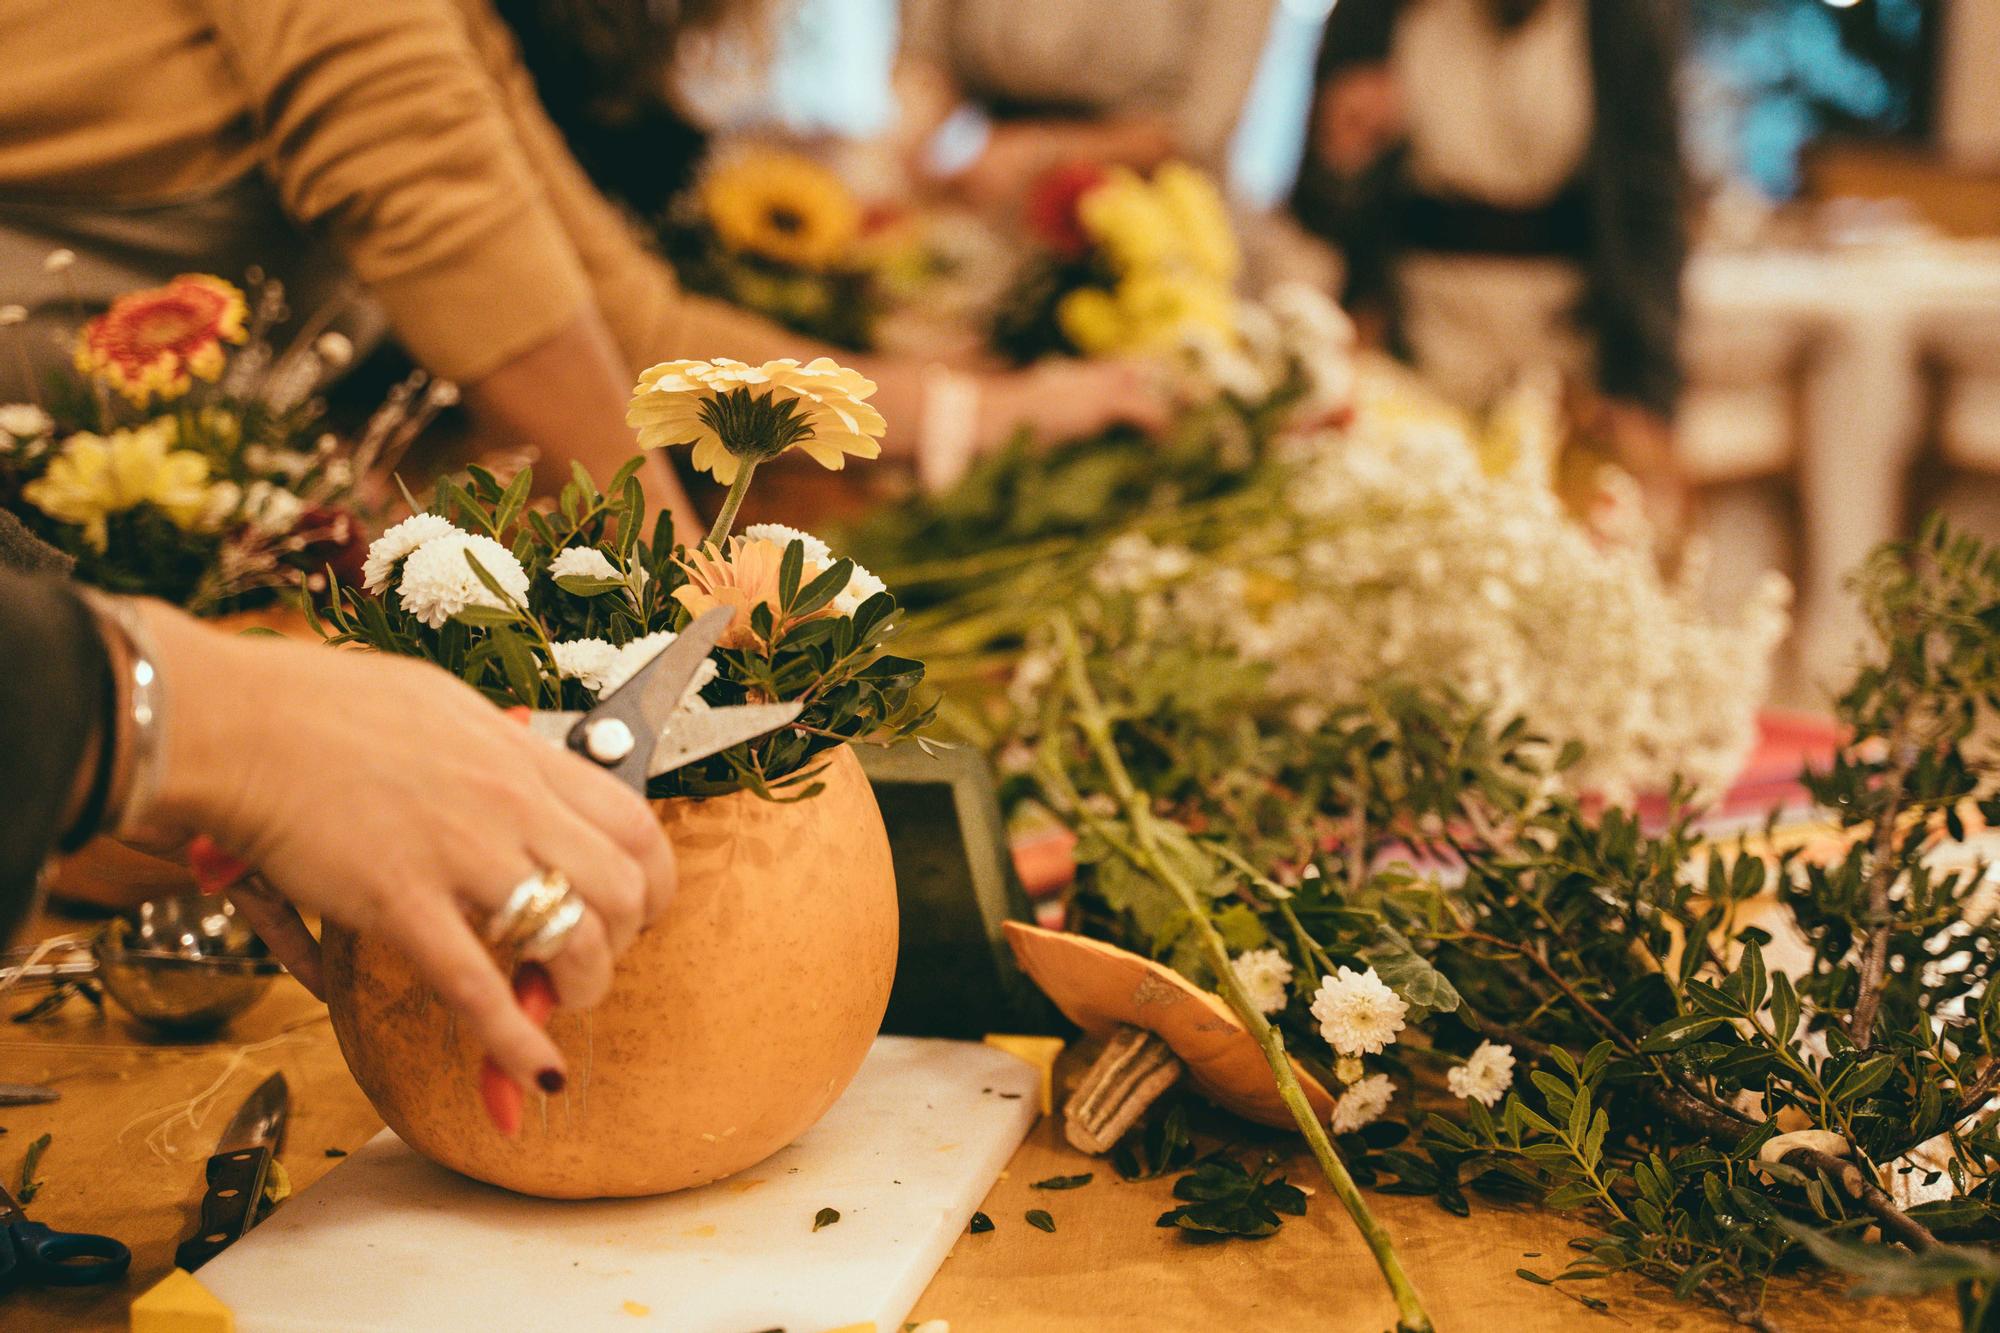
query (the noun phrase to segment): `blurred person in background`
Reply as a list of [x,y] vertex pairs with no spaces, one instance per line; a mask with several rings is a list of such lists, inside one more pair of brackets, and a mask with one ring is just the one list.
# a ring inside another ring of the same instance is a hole
[[[534,447],[544,482],[557,485],[574,460],[602,479],[636,450],[624,411],[638,369],[673,357],[810,358],[823,349],[762,319],[680,291],[669,270],[587,177],[545,111],[514,36],[485,0],[0,0],[0,41],[16,71],[0,92],[0,301],[29,307],[27,346],[46,358],[65,354],[49,336],[121,291],[196,270],[236,278],[255,265],[284,281],[298,311],[351,278],[380,308],[392,333],[426,370],[460,383],[476,424],[500,442]],[[1058,438],[1123,418],[1154,422],[1163,413],[1147,377],[1131,365],[1061,366],[949,384],[950,420],[941,424],[930,366],[859,360],[892,427],[887,449],[910,457],[920,429],[949,432],[961,453],[1002,440],[1022,422]],[[714,27],[742,7],[718,0],[659,8],[640,0],[567,5],[579,23],[596,14],[627,39],[650,38],[630,53],[652,79],[680,41]],[[643,474],[650,494],[690,523],[693,511],[664,458],[652,455]],[[42,259],[60,246],[76,256],[62,280],[43,276]],[[24,397],[10,359],[0,370],[0,396]],[[633,169],[671,172],[675,165],[648,151]]]
[[1052,168],[1080,161],[1148,170],[1168,159],[1185,160],[1224,180],[1230,145],[1264,47],[1275,0],[903,0],[896,89],[901,110],[897,138],[917,175],[942,181],[984,207],[1016,205],[1033,182]]
[[1665,0],[1342,0],[1332,11],[1322,46],[1307,157],[1292,204],[1302,222],[1343,249],[1348,268],[1346,301],[1442,390],[1468,407],[1483,407],[1525,372],[1554,366],[1570,384],[1595,390],[1583,422],[1640,481],[1656,522],[1670,532],[1684,521],[1685,497],[1671,454],[1670,422],[1679,388],[1680,279],[1687,243],[1674,81],[1678,29]]

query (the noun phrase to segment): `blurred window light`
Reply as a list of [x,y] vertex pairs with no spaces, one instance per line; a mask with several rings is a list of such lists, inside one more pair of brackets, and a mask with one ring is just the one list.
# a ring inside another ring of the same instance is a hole
[[1230,186],[1234,196],[1257,209],[1273,207],[1288,197],[1302,161],[1320,36],[1336,0],[1283,0],[1272,9],[1269,34],[1230,148]]

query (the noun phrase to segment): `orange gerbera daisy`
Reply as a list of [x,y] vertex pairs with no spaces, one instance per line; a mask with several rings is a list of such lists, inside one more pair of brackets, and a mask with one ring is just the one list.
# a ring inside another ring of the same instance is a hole
[[760,604],[768,606],[775,620],[779,616],[780,573],[784,550],[774,542],[737,536],[728,540],[726,556],[707,544],[688,551],[678,562],[690,577],[688,583],[675,590],[674,597],[696,617],[720,605],[734,608],[732,623],[718,641],[721,647],[742,649],[755,646],[759,641],[750,624],[752,609]]
[[79,339],[75,358],[78,369],[104,380],[137,405],[143,406],[156,394],[164,400],[186,393],[195,378],[211,382],[220,377],[226,363],[225,343],[240,344],[246,340],[247,305],[240,289],[212,275],[180,275],[164,287],[121,295],[104,314],[88,322]]

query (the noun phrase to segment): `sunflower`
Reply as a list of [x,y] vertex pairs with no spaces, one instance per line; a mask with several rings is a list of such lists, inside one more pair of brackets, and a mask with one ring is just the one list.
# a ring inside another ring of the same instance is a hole
[[862,210],[836,174],[807,158],[784,152],[762,150],[742,153],[718,165],[701,184],[701,200],[709,222],[725,247],[814,271],[832,267],[847,257],[860,231]]
[[120,296],[104,314],[88,322],[79,338],[74,361],[81,371],[102,379],[141,407],[156,394],[166,400],[184,394],[196,378],[213,383],[226,365],[225,343],[241,344],[246,338],[247,305],[239,288],[211,275],[181,275],[165,286]]

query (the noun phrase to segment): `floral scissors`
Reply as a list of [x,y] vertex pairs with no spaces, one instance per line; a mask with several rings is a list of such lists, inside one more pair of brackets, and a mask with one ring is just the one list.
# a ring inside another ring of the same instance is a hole
[[118,1240],[102,1235],[56,1231],[40,1223],[29,1221],[12,1195],[0,1185],[0,1294],[22,1286],[55,1287],[94,1285],[116,1280],[126,1272],[131,1258],[128,1248]]
[[648,780],[785,726],[797,719],[803,705],[797,702],[733,705],[684,712],[683,701],[700,667],[728,629],[735,613],[730,607],[717,607],[696,618],[669,643],[588,712],[510,709],[543,738],[574,751],[618,776],[643,794]]

